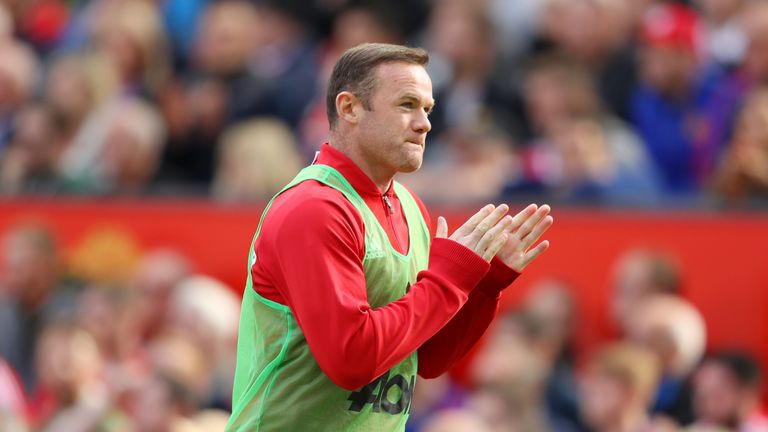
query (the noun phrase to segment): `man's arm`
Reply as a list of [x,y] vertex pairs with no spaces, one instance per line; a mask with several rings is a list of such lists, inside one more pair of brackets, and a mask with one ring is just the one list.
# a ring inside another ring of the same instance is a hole
[[[355,389],[370,382],[403,360],[443,327],[459,310],[467,300],[469,293],[488,271],[489,263],[469,247],[448,239],[435,239],[431,249],[428,269],[420,273],[407,294],[398,300],[380,308],[372,309],[367,301],[366,286],[362,265],[364,226],[357,211],[345,200],[326,196],[306,196],[274,205],[265,219],[256,247],[258,271],[264,271],[280,292],[293,313],[307,340],[309,347],[322,370],[340,387]],[[479,251],[487,250],[491,258],[503,241],[505,224],[495,222],[504,214],[486,206],[474,219],[458,238]]]
[[519,274],[505,265],[500,259],[494,258],[489,272],[471,293],[468,300],[458,313],[436,334],[419,348],[419,375],[425,378],[436,378],[444,373],[465,355],[467,354],[483,335],[497,314],[501,296],[501,291],[510,285],[516,279]]
[[[532,205],[527,207],[515,216],[512,223],[513,234],[498,255],[492,260],[490,270],[471,293],[467,302],[453,319],[419,349],[419,374],[426,378],[434,378],[444,373],[466,354],[478,341],[496,316],[502,291],[514,282],[524,268],[548,247],[548,243],[544,242],[539,246],[531,247],[552,224],[548,206],[539,207]],[[421,212],[427,217],[426,208],[420,203]]]

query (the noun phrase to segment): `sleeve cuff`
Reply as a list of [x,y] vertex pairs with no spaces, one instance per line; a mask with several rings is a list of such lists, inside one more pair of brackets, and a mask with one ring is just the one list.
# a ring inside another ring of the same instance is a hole
[[501,259],[494,257],[491,262],[489,271],[479,283],[477,288],[479,291],[492,298],[496,298],[500,296],[501,292],[514,282],[518,278],[520,274],[505,264]]
[[449,280],[454,284],[467,293],[471,292],[474,288],[487,274],[491,266],[485,260],[470,249],[453,240],[442,238],[437,238],[432,241],[430,249],[430,268],[438,270],[443,277]]

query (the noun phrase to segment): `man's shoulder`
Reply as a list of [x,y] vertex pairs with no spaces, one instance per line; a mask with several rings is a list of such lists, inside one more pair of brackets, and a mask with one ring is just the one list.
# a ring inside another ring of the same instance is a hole
[[319,224],[323,225],[336,222],[358,226],[362,223],[362,219],[355,207],[340,191],[313,180],[307,180],[283,192],[275,198],[265,217],[264,223],[272,226],[288,224],[293,225],[299,225],[295,228],[305,227],[310,228]]
[[278,208],[301,209],[305,211],[309,209],[317,207],[322,208],[332,208],[340,205],[346,207],[352,207],[352,205],[344,196],[341,192],[331,187],[314,180],[305,180],[280,194],[274,200],[271,207]]

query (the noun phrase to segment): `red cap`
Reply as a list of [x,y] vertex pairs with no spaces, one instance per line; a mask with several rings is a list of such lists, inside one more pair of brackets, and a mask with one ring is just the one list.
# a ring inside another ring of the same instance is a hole
[[698,17],[692,9],[679,4],[662,4],[651,7],[646,13],[642,21],[640,29],[641,40],[645,45],[683,49],[694,53],[698,52],[700,29],[700,22]]

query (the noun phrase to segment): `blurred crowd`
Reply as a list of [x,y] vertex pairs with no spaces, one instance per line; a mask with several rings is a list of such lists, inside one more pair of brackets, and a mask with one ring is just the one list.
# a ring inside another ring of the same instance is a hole
[[718,351],[708,350],[704,319],[695,307],[682,296],[682,276],[673,258],[658,250],[629,249],[613,265],[611,298],[608,303],[613,324],[618,331],[615,338],[585,353],[576,353],[575,334],[581,326],[574,288],[564,280],[545,278],[537,282],[517,309],[505,313],[495,321],[469,370],[470,391],[456,385],[445,376],[433,381],[419,380],[413,403],[409,432],[680,432],[768,432],[768,417],[760,401],[762,371],[753,355],[738,347]]
[[[182,254],[170,249],[151,250],[141,254],[119,235],[105,233],[73,258],[65,260],[56,239],[46,227],[33,223],[22,223],[3,234],[0,267],[0,432],[46,431],[60,432],[221,432],[228,419],[231,401],[240,300],[234,290],[211,278],[197,273]],[[97,245],[109,242],[111,254],[106,253]]]
[[[139,250],[117,232],[103,232],[74,251],[63,252],[51,230],[37,223],[25,221],[8,229],[0,239],[0,432],[221,432],[230,412],[240,302],[235,290],[214,279],[198,273],[183,254],[170,249]],[[761,403],[762,372],[754,353],[738,346],[715,352],[708,347],[705,323],[699,311],[684,297],[683,276],[673,256],[653,249],[628,249],[613,264],[608,314],[616,331],[615,337],[586,350],[577,337],[584,329],[574,285],[548,275],[535,282],[523,300],[497,318],[462,378],[445,375],[433,380],[418,380],[406,432],[768,432],[768,414]]]
[[760,206],[768,196],[768,7],[766,0],[399,0],[1,0],[0,9],[0,194],[201,195],[226,200],[264,200],[309,161],[328,134],[323,95],[332,64],[343,50],[363,42],[403,43],[428,48],[436,101],[424,168],[406,181],[428,201],[467,202],[536,197],[562,202],[632,205],[693,206]]

